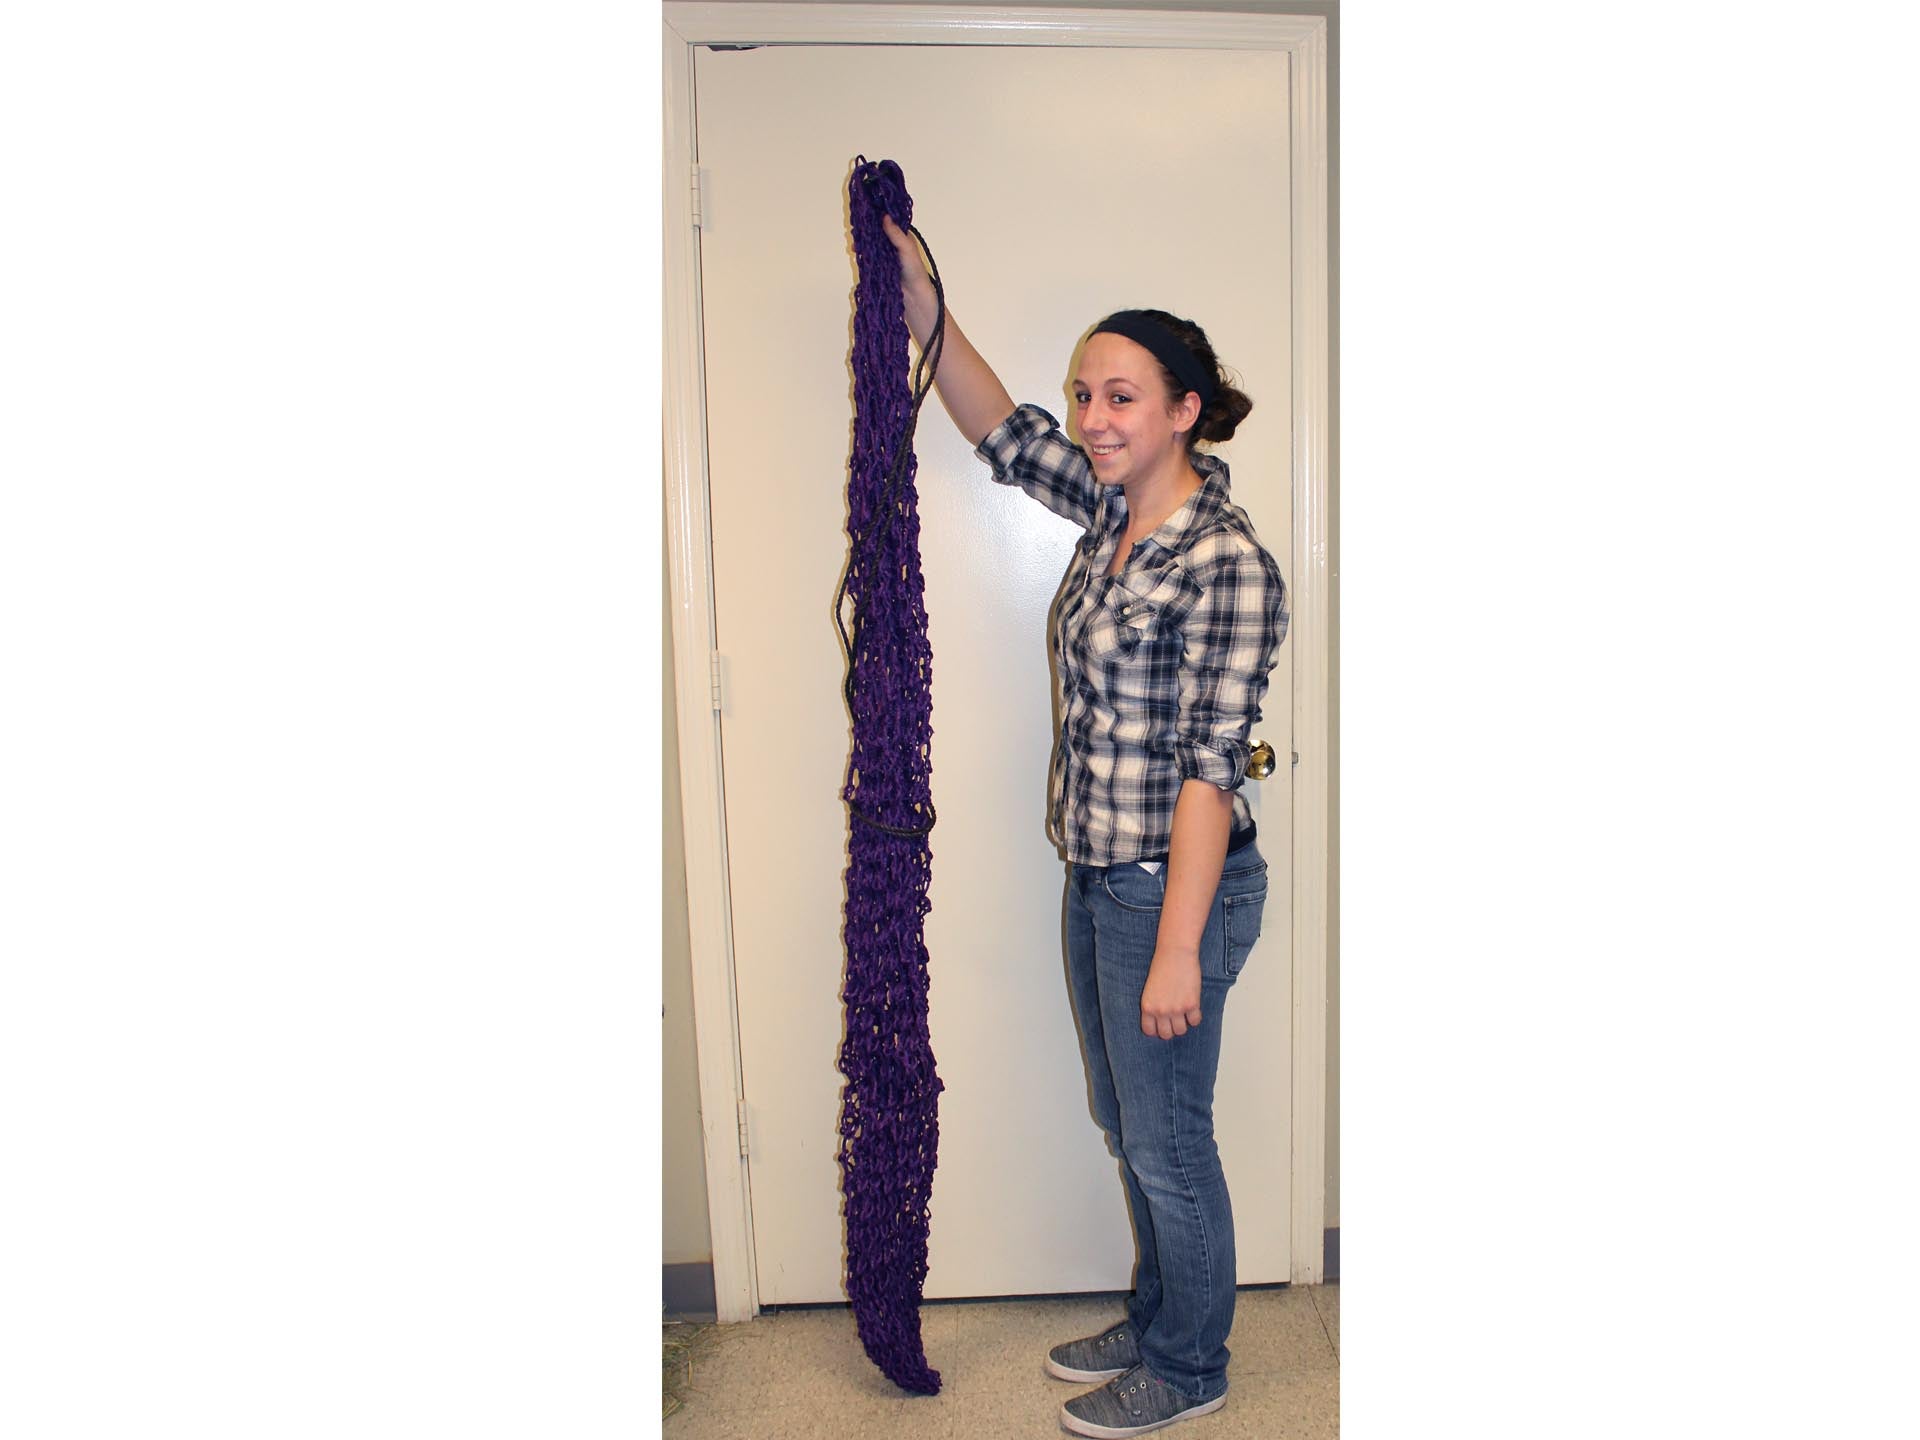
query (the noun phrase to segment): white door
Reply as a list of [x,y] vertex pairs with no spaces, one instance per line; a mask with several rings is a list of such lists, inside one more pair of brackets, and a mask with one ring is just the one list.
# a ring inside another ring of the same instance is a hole
[[[697,128],[705,220],[700,236],[717,645],[723,657],[722,757],[755,1266],[762,1304],[844,1300],[836,1140],[845,815],[839,796],[849,739],[832,600],[844,561],[853,265],[843,191],[855,155],[899,161],[957,318],[1014,394],[1065,418],[1071,349],[1082,330],[1111,309],[1151,305],[1198,319],[1257,404],[1239,437],[1219,451],[1233,468],[1234,494],[1283,565],[1290,550],[1288,62],[1283,53],[1116,49],[794,46],[696,54]],[[1133,1256],[1117,1168],[1094,1124],[1066,990],[1061,934],[1064,867],[1043,831],[1052,710],[1045,619],[1078,532],[1018,492],[993,485],[934,397],[927,401],[916,442],[933,675],[931,1041],[944,1083],[925,1295],[930,1298],[1126,1289]],[[1251,795],[1273,877],[1262,939],[1228,1004],[1215,1124],[1234,1201],[1241,1283],[1289,1279],[1290,1030],[1290,667],[1284,650],[1256,732],[1284,761]]]

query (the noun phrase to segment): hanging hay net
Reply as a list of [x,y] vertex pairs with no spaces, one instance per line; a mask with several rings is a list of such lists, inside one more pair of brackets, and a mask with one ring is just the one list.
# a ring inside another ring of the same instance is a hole
[[937,365],[944,325],[939,322],[908,380],[908,340],[898,254],[881,227],[883,213],[911,234],[911,205],[898,164],[858,157],[849,184],[850,218],[858,272],[852,362],[856,416],[847,496],[849,559],[834,611],[847,657],[845,693],[853,737],[842,795],[849,810],[849,859],[845,879],[845,1032],[837,1063],[844,1077],[838,1142],[847,1253],[846,1287],[864,1349],[885,1375],[908,1392],[937,1394],[941,1376],[928,1366],[921,1337],[920,1308],[926,1272],[930,1189],[937,1156],[939,1091],[928,1027],[928,955],[923,936],[931,871],[929,834],[935,819],[930,786],[931,664],[920,557],[912,432]]

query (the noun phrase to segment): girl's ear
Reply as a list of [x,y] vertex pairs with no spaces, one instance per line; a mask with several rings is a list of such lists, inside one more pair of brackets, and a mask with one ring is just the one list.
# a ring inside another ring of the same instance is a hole
[[1175,412],[1175,422],[1173,427],[1176,432],[1191,431],[1197,424],[1202,408],[1200,398],[1195,391],[1187,391]]

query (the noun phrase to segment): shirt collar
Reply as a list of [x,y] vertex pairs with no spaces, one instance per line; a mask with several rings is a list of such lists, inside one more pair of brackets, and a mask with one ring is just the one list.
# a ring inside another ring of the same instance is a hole
[[[1170,554],[1180,554],[1189,538],[1211,522],[1228,504],[1229,469],[1226,462],[1211,454],[1195,452],[1190,461],[1203,482],[1160,526],[1145,538]],[[1126,512],[1124,494],[1114,486],[1110,495],[1119,503],[1112,513],[1124,523]]]

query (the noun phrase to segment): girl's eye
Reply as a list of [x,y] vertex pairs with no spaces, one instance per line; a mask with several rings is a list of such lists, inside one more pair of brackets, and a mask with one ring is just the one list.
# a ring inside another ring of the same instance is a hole
[[1124,405],[1130,403],[1132,397],[1128,395],[1120,393],[1116,393],[1112,398],[1112,403],[1119,405]]
[[1076,392],[1075,399],[1077,404],[1083,406],[1089,403],[1090,395],[1085,392]]

